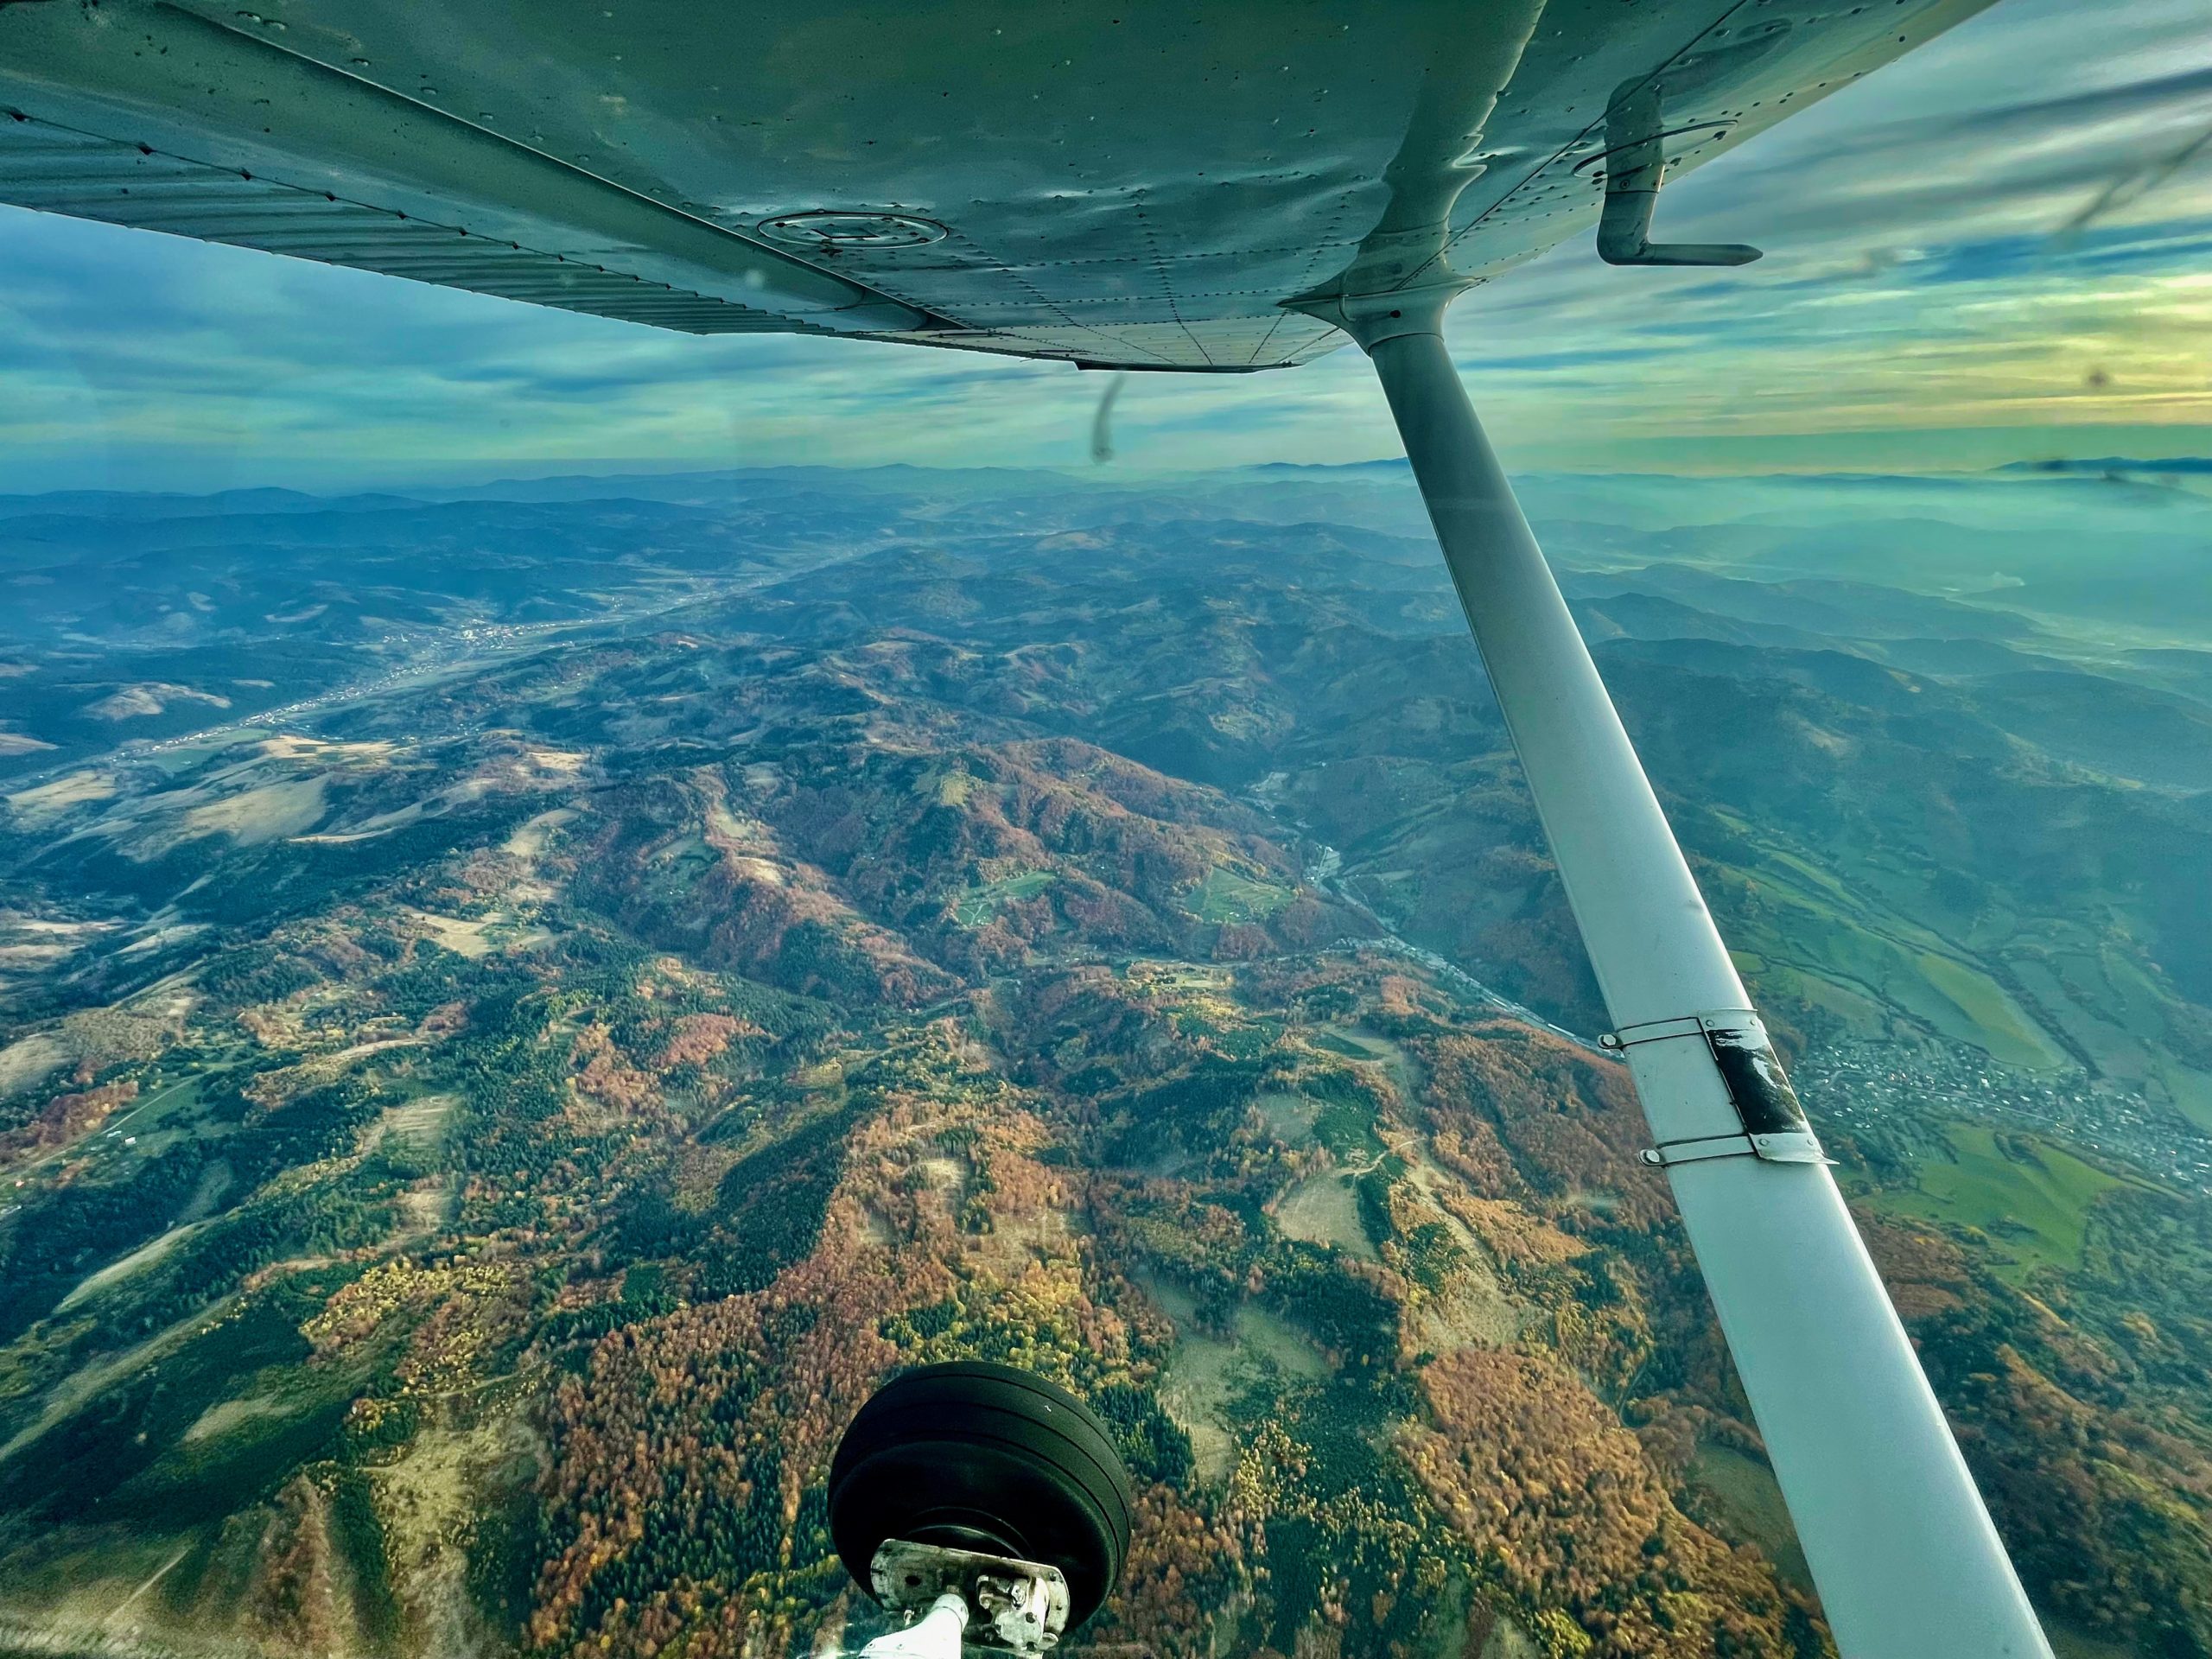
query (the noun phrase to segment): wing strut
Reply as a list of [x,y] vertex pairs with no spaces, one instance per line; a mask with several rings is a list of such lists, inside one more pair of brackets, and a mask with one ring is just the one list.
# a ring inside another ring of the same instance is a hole
[[1445,296],[1405,294],[1345,308],[1337,317],[1373,359],[1546,831],[1560,872],[1656,1142],[1646,1160],[1664,1167],[1841,1651],[1849,1659],[2050,1658],[2050,1649],[1942,1414],[1557,586],[1464,391],[1440,334]]

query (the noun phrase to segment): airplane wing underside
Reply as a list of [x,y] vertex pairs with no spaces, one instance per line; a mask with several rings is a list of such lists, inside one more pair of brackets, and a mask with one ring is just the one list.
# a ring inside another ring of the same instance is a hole
[[1236,372],[1295,365],[1336,347],[1344,337],[1290,303],[1479,283],[1586,228],[1598,217],[1624,109],[1635,109],[1676,172],[1704,162],[1980,9],[1987,0],[1481,0],[1358,7],[1308,0],[1230,0],[1198,10],[1094,0],[1042,8],[1009,0],[897,8],[831,0],[745,10],[647,0],[259,0],[259,11],[194,0],[16,0],[0,5],[0,201],[320,261],[691,333],[824,332],[1132,368]]

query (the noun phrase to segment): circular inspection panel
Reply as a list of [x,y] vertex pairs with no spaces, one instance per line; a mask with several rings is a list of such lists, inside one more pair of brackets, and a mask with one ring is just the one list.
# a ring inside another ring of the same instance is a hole
[[907,214],[862,211],[812,210],[780,214],[760,222],[755,231],[764,238],[796,250],[823,251],[865,251],[912,248],[934,243],[948,236],[948,228],[931,219]]

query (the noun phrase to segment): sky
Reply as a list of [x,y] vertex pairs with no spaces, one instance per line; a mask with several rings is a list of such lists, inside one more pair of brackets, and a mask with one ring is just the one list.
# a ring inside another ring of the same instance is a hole
[[[1509,465],[1562,471],[1942,470],[2059,456],[2212,454],[2212,0],[2004,0],[1947,35],[1669,187],[1658,229],[1669,239],[1752,241],[1767,257],[1738,273],[1610,269],[1583,235],[1458,302],[1449,341]],[[0,493],[65,488],[374,487],[573,471],[690,469],[796,463],[1085,466],[1101,378],[1054,365],[801,337],[696,339],[263,255],[0,207]],[[1368,460],[1399,452],[1366,364],[1349,349],[1298,370],[1247,377],[1135,376],[1115,409],[1116,466],[1141,469]]]

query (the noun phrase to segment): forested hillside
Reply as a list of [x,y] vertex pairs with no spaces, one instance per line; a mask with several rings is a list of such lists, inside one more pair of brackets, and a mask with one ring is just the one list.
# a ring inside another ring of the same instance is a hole
[[[975,1355],[1033,1367],[1081,1392],[1114,1428],[1140,1491],[1134,1560],[1084,1649],[1357,1659],[1827,1653],[1820,1610],[1619,1068],[1589,1044],[1603,1019],[1472,648],[1386,476],[1079,488],[1056,478],[798,474],[624,482],[619,499],[13,505],[0,516],[0,567],[17,576],[98,558],[6,621],[0,905],[0,1642],[41,1651],[760,1659],[872,1629],[827,1544],[823,1478],[838,1433],[868,1392],[904,1363]],[[1846,576],[1764,497],[1735,524],[1680,518],[1661,486],[1632,480],[1547,502],[1580,617],[1763,1002],[2021,1569],[2069,1656],[2212,1654],[2211,935],[2186,896],[2212,885],[2212,807],[2190,747],[2212,723],[2198,646],[2071,633],[2002,589]]]

